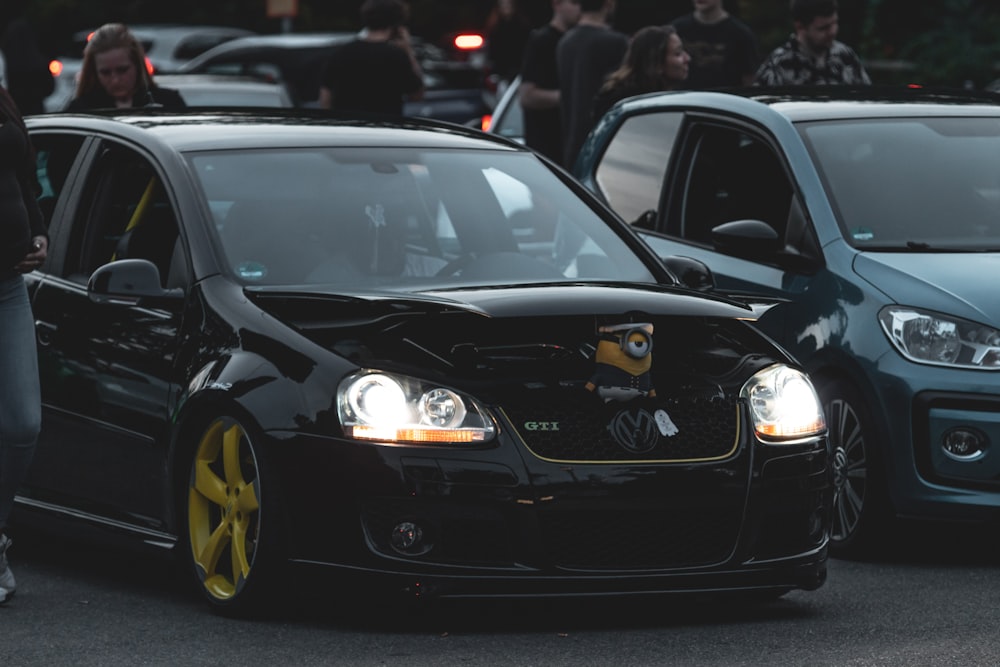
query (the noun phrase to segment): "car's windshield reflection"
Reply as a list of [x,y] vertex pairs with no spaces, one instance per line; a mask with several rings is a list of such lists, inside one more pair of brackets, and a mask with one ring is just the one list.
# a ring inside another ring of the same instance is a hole
[[369,285],[384,289],[414,289],[418,286],[576,281],[654,281],[647,268],[595,212],[578,199],[559,179],[529,155],[459,150],[342,148],[253,150],[196,153],[189,157],[208,203],[227,264],[240,281],[249,284],[277,284]]

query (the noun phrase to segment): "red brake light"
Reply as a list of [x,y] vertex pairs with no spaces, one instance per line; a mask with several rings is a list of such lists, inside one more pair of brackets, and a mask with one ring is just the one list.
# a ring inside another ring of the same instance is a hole
[[481,117],[481,127],[482,131],[488,131],[492,124],[492,114],[486,114]]
[[58,60],[53,60],[48,64],[48,68],[53,77],[58,77],[62,72],[63,68],[63,64]]
[[482,35],[478,34],[459,34],[454,38],[453,43],[456,48],[460,50],[475,50],[481,48],[484,44],[484,39]]
[[147,72],[150,76],[153,76],[155,69],[149,58],[145,56],[145,64]]

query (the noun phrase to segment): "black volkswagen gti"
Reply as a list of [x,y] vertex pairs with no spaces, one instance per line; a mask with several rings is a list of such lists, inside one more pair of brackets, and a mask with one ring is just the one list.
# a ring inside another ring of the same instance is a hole
[[625,224],[563,172],[513,142],[442,122],[347,120],[301,113],[145,111],[121,115],[48,115],[29,119],[51,239],[48,264],[27,277],[36,319],[44,402],[44,427],[30,479],[18,498],[17,519],[29,525],[65,520],[90,531],[173,550],[189,563],[192,580],[213,608],[229,613],[252,611],[280,592],[296,595],[323,573],[417,595],[515,596],[735,591],[767,596],[819,587],[825,580],[831,491],[826,425],[812,384],[793,359],[753,328],[755,309],[712,293],[708,269],[682,257],[660,262]]

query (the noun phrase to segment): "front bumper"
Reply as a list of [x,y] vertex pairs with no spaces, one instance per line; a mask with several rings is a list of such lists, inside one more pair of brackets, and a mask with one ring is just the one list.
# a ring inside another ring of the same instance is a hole
[[730,567],[663,573],[605,573],[598,575],[583,575],[572,573],[515,572],[498,575],[494,572],[442,572],[418,574],[390,569],[373,569],[299,559],[292,560],[296,586],[305,591],[321,582],[367,594],[375,591],[415,598],[481,598],[507,599],[621,596],[682,595],[726,593],[786,592],[797,589],[812,591],[823,585],[827,577],[827,549],[825,541],[823,546],[797,556],[771,561],[744,563]]
[[[309,581],[322,575],[338,579],[340,585],[363,582],[366,588],[381,586],[416,596],[519,597],[737,591],[779,591],[818,588],[825,580],[831,489],[827,442],[822,438],[796,445],[766,446],[750,438],[741,441],[734,455],[723,461],[688,463],[617,462],[610,464],[568,464],[537,459],[514,439],[502,439],[496,446],[470,450],[386,446],[292,434],[273,443],[287,509],[289,556]],[[410,548],[394,542],[394,534],[403,525],[417,526],[423,541]]]

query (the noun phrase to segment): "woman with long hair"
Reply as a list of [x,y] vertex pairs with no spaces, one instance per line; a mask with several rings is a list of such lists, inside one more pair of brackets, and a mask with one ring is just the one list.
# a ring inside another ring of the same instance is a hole
[[34,321],[23,275],[41,266],[47,255],[48,238],[43,216],[35,198],[39,190],[35,168],[35,155],[24,123],[14,101],[4,88],[0,88],[0,603],[6,602],[16,591],[16,583],[8,563],[7,553],[12,542],[6,532],[6,526],[17,489],[26,476],[41,425],[41,397]]
[[620,67],[607,76],[595,99],[593,112],[595,122],[618,101],[627,97],[650,92],[669,90],[679,87],[687,78],[690,56],[684,49],[682,42],[674,26],[646,26],[633,35]]
[[75,96],[66,109],[72,111],[107,108],[158,107],[178,109],[186,106],[180,94],[173,90],[157,86],[147,68],[144,49],[139,41],[123,23],[110,23],[102,26],[91,35],[85,48],[82,66]]

